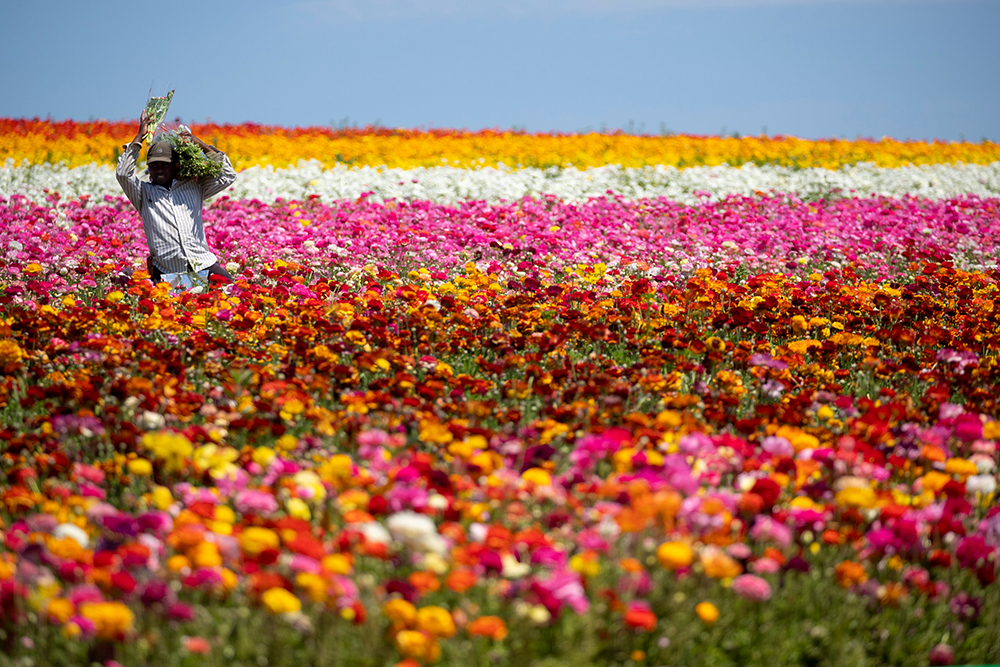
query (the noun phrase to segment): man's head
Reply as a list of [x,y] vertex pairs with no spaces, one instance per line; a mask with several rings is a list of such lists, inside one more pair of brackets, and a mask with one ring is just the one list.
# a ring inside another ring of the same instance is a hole
[[167,187],[172,183],[178,172],[179,159],[169,142],[162,141],[152,144],[147,154],[147,166],[150,176],[150,181],[155,185]]

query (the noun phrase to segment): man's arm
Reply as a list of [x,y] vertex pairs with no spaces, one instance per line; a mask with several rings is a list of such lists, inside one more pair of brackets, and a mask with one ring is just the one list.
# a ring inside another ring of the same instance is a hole
[[148,118],[144,109],[140,116],[140,122],[138,131],[131,143],[123,147],[123,152],[119,159],[116,170],[116,177],[126,196],[138,211],[141,206],[141,181],[135,174],[136,162],[148,124]]
[[221,151],[214,146],[207,144],[188,132],[183,132],[180,137],[198,145],[209,159],[223,161],[223,171],[219,176],[200,182],[203,198],[207,199],[221,192],[231,185],[236,179],[236,173],[228,157]]

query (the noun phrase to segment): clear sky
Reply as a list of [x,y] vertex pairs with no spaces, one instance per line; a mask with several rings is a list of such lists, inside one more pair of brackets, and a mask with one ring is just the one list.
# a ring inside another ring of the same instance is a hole
[[733,134],[786,134],[804,137],[1000,140],[1000,0],[300,0],[175,0],[158,4],[130,1],[5,0],[0,6],[0,117],[87,120],[137,118],[151,88],[155,94],[177,89],[169,117],[187,121],[252,122],[292,126],[380,123],[389,127],[505,128],[567,132],[619,128],[650,133]]

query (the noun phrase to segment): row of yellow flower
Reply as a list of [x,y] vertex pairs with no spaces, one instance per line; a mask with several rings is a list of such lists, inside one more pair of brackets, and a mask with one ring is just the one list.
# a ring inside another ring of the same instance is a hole
[[[778,136],[725,137],[680,135],[640,136],[617,133],[563,134],[534,134],[487,130],[476,131],[367,128],[339,130],[319,127],[288,128],[250,124],[232,125],[196,124],[191,127],[195,133],[228,153],[237,169],[258,165],[288,166],[313,158],[329,166],[338,163],[409,168],[446,165],[466,167],[495,165],[548,167],[572,165],[581,168],[611,164],[633,167],[662,164],[680,167],[707,165],[756,163],[798,167],[836,168],[860,162],[873,162],[885,168],[909,164],[964,163],[987,164],[1000,160],[1000,145],[992,142],[961,143],[860,139],[811,140]],[[0,119],[0,163],[11,157],[17,162],[81,164],[113,162],[121,147],[135,135],[135,122],[88,122]]]

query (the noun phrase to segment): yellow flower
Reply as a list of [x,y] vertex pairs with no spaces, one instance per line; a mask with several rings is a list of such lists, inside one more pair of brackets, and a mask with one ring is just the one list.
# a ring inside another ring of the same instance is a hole
[[693,561],[693,552],[689,545],[678,541],[670,541],[662,544],[657,548],[656,555],[659,562],[662,567],[671,571],[689,567]]
[[991,421],[983,424],[983,438],[993,440],[1000,440],[1000,421]]
[[416,630],[403,630],[395,635],[394,642],[399,653],[405,657],[414,659],[426,664],[435,662],[440,656],[441,650],[435,637],[427,633]]
[[213,478],[220,479],[225,477],[232,478],[237,473],[237,467],[233,462],[239,458],[239,452],[232,447],[209,444],[198,448],[193,453],[193,461],[198,468],[209,472]]
[[838,491],[835,497],[835,501],[839,506],[848,507],[871,508],[876,507],[877,497],[875,493],[871,488],[857,487],[851,486]]
[[161,511],[167,510],[174,502],[170,491],[167,487],[157,486],[153,489],[152,496],[153,504]]
[[576,554],[571,558],[569,563],[570,569],[579,573],[585,577],[591,578],[597,576],[600,571],[600,564],[597,560],[595,552],[589,551],[581,554]]
[[541,468],[530,468],[524,471],[521,476],[524,480],[537,486],[547,486],[551,485],[551,476],[549,472]]
[[352,565],[350,559],[343,554],[337,553],[325,556],[321,562],[322,568],[328,572],[335,574],[344,575],[350,574],[352,570]]
[[784,425],[779,427],[775,434],[778,437],[782,437],[789,441],[796,453],[805,449],[815,449],[819,447],[820,442],[816,437],[798,428],[792,426]]
[[311,513],[308,505],[301,498],[293,497],[286,500],[286,509],[289,515],[298,519],[309,520],[311,517]]
[[209,568],[216,567],[222,564],[222,558],[217,547],[213,542],[203,541],[194,546],[190,551],[190,558],[195,566]]
[[134,618],[133,612],[123,603],[115,601],[109,602],[88,602],[81,605],[79,611],[80,615],[90,620],[95,624],[97,636],[102,639],[113,641],[122,641],[133,628]]
[[940,492],[949,481],[951,481],[951,477],[944,473],[932,470],[924,475],[922,478],[922,484],[924,491],[929,490],[935,493]]
[[326,579],[316,574],[308,572],[301,572],[296,575],[296,585],[305,591],[307,596],[314,602],[323,602],[327,596],[327,590],[329,585]]
[[257,556],[266,549],[277,549],[280,545],[280,539],[277,533],[272,530],[262,527],[252,526],[243,530],[240,536],[241,547],[245,553],[251,556]]
[[337,454],[332,456],[320,465],[319,470],[319,475],[322,479],[333,483],[350,477],[353,464],[350,456],[343,454]]
[[193,452],[193,445],[184,434],[167,431],[145,434],[142,441],[145,448],[153,452],[156,458],[164,462],[168,471],[178,471]]
[[17,363],[23,358],[24,354],[22,349],[13,339],[4,339],[0,341],[0,367]]
[[267,611],[274,615],[297,612],[300,611],[302,606],[300,599],[284,588],[278,587],[274,587],[264,592],[261,596],[261,600],[262,604]]
[[447,444],[453,441],[454,437],[450,430],[444,425],[436,421],[428,420],[420,421],[419,432],[419,437],[421,441],[440,444]]
[[416,613],[415,624],[417,629],[439,638],[451,638],[456,632],[456,627],[454,621],[450,612],[439,606],[431,605],[419,609]]
[[151,475],[153,470],[151,462],[149,460],[142,458],[128,460],[127,467],[130,474],[141,477],[147,477]]
[[311,470],[303,470],[296,473],[292,478],[299,490],[299,496],[307,500],[320,501],[326,497],[326,490],[319,475]]
[[818,340],[812,339],[802,339],[804,340],[791,341],[787,346],[790,351],[796,354],[806,355],[812,348],[821,346],[821,344]]
[[169,557],[166,564],[168,571],[176,573],[181,573],[186,570],[190,570],[191,562],[186,556],[180,554],[176,554],[170,557]]
[[705,340],[706,347],[711,351],[716,352],[724,352],[727,348],[727,343],[719,337],[713,336]]
[[950,458],[946,461],[945,468],[945,472],[963,477],[978,474],[978,469],[975,463],[962,458]]
[[416,623],[417,614],[415,606],[411,603],[405,600],[399,598],[395,598],[386,602],[383,606],[383,614],[395,624],[401,627],[408,628],[413,628]]
[[72,602],[65,598],[57,597],[49,600],[46,611],[46,615],[49,620],[54,623],[63,624],[75,613],[75,608]]
[[[279,438],[275,444],[276,448],[287,454],[294,451],[298,445],[298,438],[291,434],[286,433]],[[288,408],[292,401],[288,401],[285,405],[284,411],[290,414],[297,414],[303,410],[300,409],[296,412],[291,412],[290,410],[295,408]],[[294,400],[299,406],[304,407],[301,401]]]
[[695,608],[696,615],[707,625],[712,625],[718,620],[720,613],[715,605],[707,601],[699,603]]

